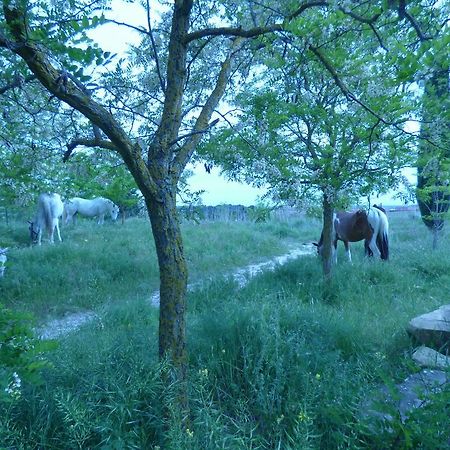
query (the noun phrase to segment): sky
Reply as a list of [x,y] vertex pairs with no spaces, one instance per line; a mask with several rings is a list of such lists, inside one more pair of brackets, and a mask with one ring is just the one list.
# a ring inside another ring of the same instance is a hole
[[[265,192],[265,189],[258,189],[246,184],[229,181],[221,175],[219,167],[214,167],[209,175],[201,164],[187,167],[195,174],[188,180],[190,191],[206,190],[201,197],[203,204],[208,205],[231,204],[240,204],[246,206],[254,205]],[[106,24],[90,32],[90,36],[97,41],[102,49],[114,53],[125,53],[128,45],[132,43],[136,44],[139,40],[138,33],[129,28],[112,24]],[[142,25],[146,27],[147,19],[143,9],[139,6],[139,2],[125,3],[121,0],[112,0],[111,4],[112,10],[106,14],[107,18],[138,26]],[[394,198],[395,192],[391,192],[385,195],[372,199],[372,201],[388,205],[399,205],[404,203],[400,200]],[[412,168],[403,172],[410,182],[415,183],[415,172]],[[154,15],[159,12],[153,11]]]
[[228,204],[249,206],[257,204],[258,200],[267,190],[256,188],[250,185],[233,181],[229,181],[224,177],[220,175],[220,169],[217,167],[213,167],[210,174],[206,173],[202,163],[197,165],[188,167],[194,172],[193,176],[189,180],[190,191],[206,190],[201,196],[203,204],[215,206],[221,204]]
[[[191,191],[203,190],[207,191],[201,196],[203,205],[236,204],[240,204],[246,206],[255,205],[261,197],[267,190],[263,188],[259,189],[246,184],[229,181],[223,176],[220,175],[220,168],[215,167],[211,170],[211,174],[207,174],[202,164],[188,167],[195,173],[190,179],[189,183]],[[371,203],[381,204],[387,206],[393,206],[406,204],[401,199],[395,198],[396,192],[392,191],[384,195],[376,196],[371,197]],[[415,168],[404,169],[403,173],[411,183],[415,184],[416,180]]]

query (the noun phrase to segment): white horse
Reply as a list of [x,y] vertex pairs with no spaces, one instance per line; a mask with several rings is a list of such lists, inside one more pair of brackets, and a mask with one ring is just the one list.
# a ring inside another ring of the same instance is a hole
[[30,222],[30,235],[32,242],[41,245],[42,233],[43,229],[45,228],[49,236],[50,243],[54,244],[54,232],[56,228],[58,238],[60,242],[62,241],[59,228],[59,218],[63,215],[64,206],[59,194],[55,193],[49,194],[44,193],[39,195],[38,200],[38,207],[36,216],[34,221]]
[[98,217],[98,224],[103,224],[105,214],[109,213],[112,220],[116,221],[119,211],[119,207],[110,200],[102,197],[95,198],[91,200],[75,197],[65,202],[64,207],[64,211],[65,225],[75,218],[73,217],[78,213],[84,216],[91,217]]
[[2,277],[4,276],[5,268],[5,264],[7,260],[7,258],[6,254],[8,250],[8,248],[0,248],[0,277]]

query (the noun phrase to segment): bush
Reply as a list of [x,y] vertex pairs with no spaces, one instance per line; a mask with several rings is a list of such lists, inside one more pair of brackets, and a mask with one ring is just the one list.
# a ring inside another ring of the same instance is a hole
[[38,383],[42,380],[40,375],[43,368],[49,367],[49,363],[44,357],[44,353],[55,347],[56,343],[48,341],[41,341],[35,337],[31,326],[33,319],[31,315],[27,313],[17,312],[6,308],[0,304],[0,401],[11,401],[19,399],[22,393],[22,381],[33,383]]

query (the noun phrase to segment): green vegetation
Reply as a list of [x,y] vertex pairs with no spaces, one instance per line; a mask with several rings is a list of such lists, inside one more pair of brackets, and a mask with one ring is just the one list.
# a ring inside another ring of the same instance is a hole
[[[413,347],[404,329],[411,318],[443,304],[450,296],[449,238],[443,239],[440,251],[431,252],[431,236],[417,217],[391,215],[391,262],[363,261],[361,245],[352,245],[354,264],[345,263],[342,248],[332,283],[324,285],[320,263],[315,256],[306,256],[253,279],[245,288],[239,288],[228,275],[232,269],[282,252],[289,246],[316,238],[321,228],[317,221],[300,220],[293,222],[184,224],[185,247],[191,269],[191,281],[210,279],[204,286],[189,293],[187,322],[189,358],[190,422],[183,429],[176,412],[176,386],[163,382],[167,363],[158,363],[157,346],[158,310],[150,308],[147,299],[156,282],[157,270],[148,275],[154,249],[143,237],[147,221],[135,219],[120,225],[97,227],[88,223],[64,231],[65,242],[61,245],[14,249],[13,258],[0,287],[2,296],[10,306],[26,308],[43,317],[43,290],[39,277],[46,276],[56,297],[50,298],[48,310],[57,313],[84,307],[99,311],[101,319],[60,340],[58,349],[46,355],[54,367],[44,369],[44,385],[23,384],[21,397],[0,406],[0,441],[5,448],[78,448],[248,449],[421,448],[428,449],[445,448],[448,442],[449,391],[437,395],[435,401],[412,413],[404,425],[396,418],[390,432],[377,431],[361,416],[360,405],[380,384],[400,382],[415,369],[407,352]],[[18,276],[25,284],[20,302],[10,292],[19,287]],[[87,286],[76,287],[75,276]]]
[[[5,305],[33,312],[39,318],[51,318],[84,309],[97,309],[104,305],[132,299],[148,299],[159,287],[159,274],[154,243],[149,237],[150,223],[144,219],[129,219],[123,224],[109,222],[100,227],[94,220],[80,220],[76,226],[64,226],[61,230],[63,241],[52,246],[45,243],[40,247],[30,247],[26,220],[5,226],[4,222],[0,227],[1,245],[9,246],[7,275],[0,285],[0,298]],[[290,247],[314,238],[314,235],[302,235],[302,219],[288,224],[269,222],[250,226],[241,222],[195,224],[189,221],[182,225],[186,255],[189,265],[189,282],[208,279],[218,273],[231,272],[233,268],[264,260],[273,255],[285,253]]]

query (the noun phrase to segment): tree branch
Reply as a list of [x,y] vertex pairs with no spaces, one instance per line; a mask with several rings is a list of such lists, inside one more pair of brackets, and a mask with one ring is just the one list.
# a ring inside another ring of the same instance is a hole
[[339,7],[339,10],[343,12],[345,14],[351,17],[357,21],[363,23],[370,25],[373,25],[378,19],[381,15],[381,13],[376,14],[370,18],[366,18],[355,13],[342,7]]
[[114,20],[115,19],[110,19],[106,20],[106,23],[113,23],[116,25],[122,26],[126,27],[143,34],[149,35],[150,33],[149,31],[142,27],[135,26],[130,24]]
[[185,167],[202,136],[201,130],[208,128],[208,124],[213,112],[224,93],[232,68],[232,61],[234,56],[239,49],[238,47],[242,40],[238,38],[233,41],[227,57],[222,64],[215,86],[202,109],[196,121],[190,138],[182,147],[174,159],[172,166],[173,172],[179,176]]
[[[245,30],[240,27],[230,27],[208,28],[198,30],[188,34],[184,37],[184,43],[187,44],[197,39],[200,39],[207,36],[231,36],[247,38],[251,38],[278,31],[283,31],[285,27],[285,23],[297,18],[307,10],[312,8],[329,6],[329,2],[317,0],[318,1],[308,1],[302,4],[293,12],[285,17],[283,22],[261,27],[256,27]],[[339,9],[345,14],[362,23],[371,25],[377,21],[381,14],[381,13],[376,14],[369,18],[366,18],[344,8],[340,7]]]
[[208,124],[206,128],[201,130],[196,130],[186,134],[180,136],[175,140],[170,143],[170,146],[176,145],[179,141],[186,139],[198,134],[202,134],[206,133],[219,122],[219,119],[215,119],[215,120]]
[[299,8],[295,11],[292,14],[288,15],[286,19],[289,21],[299,16],[305,11],[310,8],[322,6],[327,6],[330,4],[326,1],[308,1],[310,2],[306,2],[299,6]]
[[185,45],[195,40],[203,38],[209,36],[230,36],[246,38],[251,38],[270,33],[277,31],[281,31],[285,28],[283,24],[275,24],[265,27],[257,27],[250,29],[246,30],[239,27],[231,27],[209,28],[204,29],[200,30],[187,34],[183,41]]
[[406,0],[400,0],[399,3],[398,10],[398,14],[400,18],[403,18],[407,20],[412,26],[416,32],[420,40],[423,41],[432,39],[432,37],[430,36],[425,35],[422,31],[418,23],[413,16],[412,17],[406,9]]
[[25,83],[28,83],[36,79],[35,75],[30,75],[24,78],[24,77],[17,73],[14,77],[13,81],[0,88],[0,95],[1,95],[8,91],[17,87],[21,88]]
[[67,150],[63,156],[63,162],[67,162],[67,161],[71,156],[76,147],[80,146],[91,147],[91,148],[96,147],[112,150],[118,152],[117,147],[110,141],[96,138],[94,139],[89,139],[79,138],[74,140],[67,144]]
[[150,37],[151,42],[155,60],[156,68],[161,88],[163,93],[165,93],[166,89],[165,81],[162,75],[160,67],[158,55],[155,41],[152,28],[150,14],[150,2],[151,1],[147,0],[147,22],[149,31],[148,33]]
[[131,141],[121,126],[107,110],[95,101],[82,89],[69,78],[63,90],[58,83],[60,73],[53,65],[40,46],[32,41],[28,40],[28,27],[26,15],[26,11],[21,9],[21,2],[4,2],[4,14],[7,25],[15,41],[5,40],[4,36],[0,34],[0,45],[5,46],[11,51],[21,57],[35,76],[48,91],[81,113],[104,132],[121,155],[134,177],[140,189],[148,191],[157,197],[157,186],[142,158],[142,149]]

